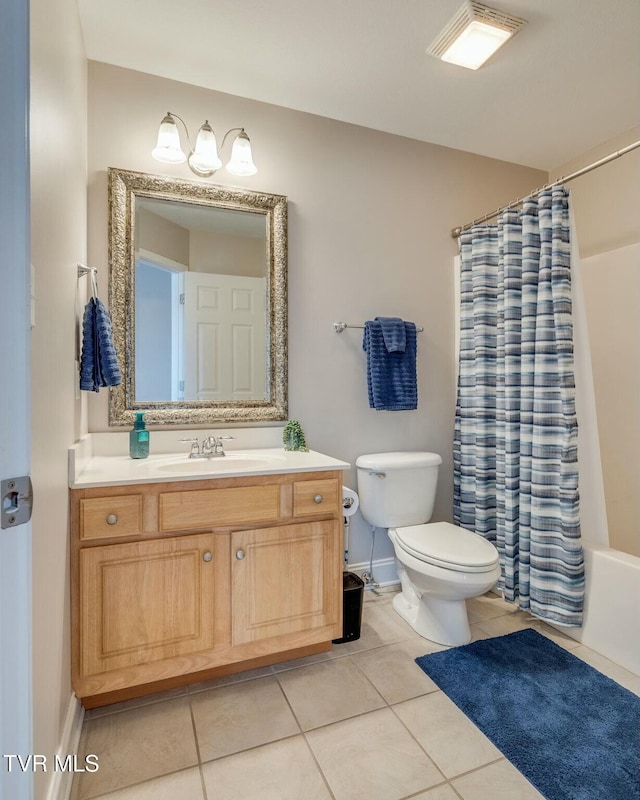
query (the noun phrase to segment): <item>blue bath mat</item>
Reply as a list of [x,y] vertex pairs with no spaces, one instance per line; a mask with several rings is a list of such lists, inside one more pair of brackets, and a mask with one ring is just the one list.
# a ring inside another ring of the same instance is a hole
[[416,662],[507,758],[548,800],[637,800],[640,796],[640,750],[638,738],[640,727],[640,699],[534,630],[526,630],[419,657]]

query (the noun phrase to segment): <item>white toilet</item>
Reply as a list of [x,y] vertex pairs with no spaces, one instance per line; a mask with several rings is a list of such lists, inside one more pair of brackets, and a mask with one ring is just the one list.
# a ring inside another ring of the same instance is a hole
[[371,526],[386,528],[393,543],[402,592],[393,599],[394,608],[420,635],[439,644],[457,646],[469,642],[471,637],[464,599],[478,596],[489,590],[500,577],[498,553],[493,544],[480,535],[446,522],[426,524],[432,515],[436,491],[438,467],[443,461],[439,455],[426,452],[391,452],[360,456],[356,461],[361,514]]

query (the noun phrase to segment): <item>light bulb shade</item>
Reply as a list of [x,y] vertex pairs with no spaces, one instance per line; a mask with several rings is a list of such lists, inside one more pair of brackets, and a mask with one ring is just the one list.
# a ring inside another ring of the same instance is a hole
[[168,113],[163,119],[159,127],[157,143],[152,152],[153,158],[164,163],[170,163],[174,164],[183,162],[187,159],[180,147],[180,140],[177,125],[171,114]]
[[241,131],[234,140],[232,148],[231,158],[229,162],[226,166],[226,170],[231,174],[243,177],[250,176],[256,174],[257,169],[253,161],[250,140],[245,132]]
[[206,120],[199,130],[194,151],[189,158],[189,165],[195,172],[206,175],[212,173],[220,168],[222,164],[217,151],[217,144],[214,132]]
[[486,6],[478,0],[465,0],[462,6],[427,49],[428,54],[447,62],[474,70],[481,66],[507,41],[525,25],[527,21],[496,9]]
[[475,70],[484,64],[511,36],[511,32],[479,21],[472,21],[442,55],[441,60]]

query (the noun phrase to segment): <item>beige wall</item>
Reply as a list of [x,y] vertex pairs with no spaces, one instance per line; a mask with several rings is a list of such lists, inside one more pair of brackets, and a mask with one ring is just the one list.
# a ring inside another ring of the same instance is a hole
[[189,267],[192,271],[253,277],[265,277],[266,244],[265,240],[246,236],[237,236],[198,230],[189,230],[145,209],[136,211],[136,249],[143,249]]
[[266,257],[266,244],[265,239],[256,238],[245,236],[235,236],[196,230],[191,232],[190,241],[190,258],[189,265],[191,270],[218,274],[237,275],[252,277],[264,277],[266,273],[265,269]]
[[[211,180],[289,196],[289,370],[290,416],[301,421],[309,446],[353,463],[361,453],[407,449],[430,449],[444,456],[434,519],[450,519],[452,496],[452,447],[454,404],[454,327],[452,261],[458,247],[449,230],[545,182],[546,173],[188,85],[95,62],[89,62],[89,259],[107,269],[107,166],[190,178],[186,165],[163,165],[150,158],[159,124],[167,109],[180,113],[194,133],[207,116],[218,133],[242,124],[250,135],[258,174],[243,180],[221,171]],[[334,320],[358,324],[377,315],[398,315],[425,327],[419,335],[418,371],[419,409],[412,412],[378,412],[368,408],[362,331],[333,332]],[[357,514],[352,530],[352,562],[368,559],[369,533]],[[108,430],[107,395],[102,393],[90,402],[90,429]],[[391,555],[390,543],[380,535],[375,556]],[[354,470],[346,475],[346,484],[357,485]]]
[[[33,662],[34,752],[52,756],[57,750],[70,697],[69,578],[67,449],[81,432],[81,402],[75,399],[75,312],[77,281],[76,263],[86,258],[86,62],[75,0],[32,0],[31,6],[31,259],[35,269],[36,325],[32,332],[32,475],[35,496],[33,518]],[[53,773],[36,773],[35,798],[43,798]]]
[[136,227],[136,248],[142,248],[184,265],[189,265],[189,241],[190,235],[187,229],[147,210],[139,210],[136,215],[137,220]]
[[[640,241],[640,148],[570,182],[567,186],[571,191],[581,257],[586,257],[618,248]],[[640,125],[555,168],[549,174],[550,180],[568,175],[640,139]]]
[[[640,459],[638,448],[640,435],[640,244],[640,148],[569,183],[582,261],[582,275],[589,334],[610,546],[640,556]],[[621,149],[640,138],[640,126],[618,136],[562,165],[550,173],[550,178],[566,175]]]

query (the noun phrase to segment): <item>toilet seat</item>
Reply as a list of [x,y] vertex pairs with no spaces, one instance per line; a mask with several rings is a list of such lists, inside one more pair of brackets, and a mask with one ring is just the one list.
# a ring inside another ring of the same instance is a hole
[[480,535],[446,522],[441,522],[394,528],[398,545],[409,554],[425,563],[460,572],[485,572],[493,569],[499,560],[497,551],[493,544]]

